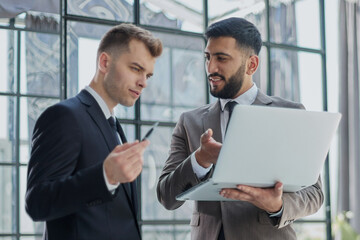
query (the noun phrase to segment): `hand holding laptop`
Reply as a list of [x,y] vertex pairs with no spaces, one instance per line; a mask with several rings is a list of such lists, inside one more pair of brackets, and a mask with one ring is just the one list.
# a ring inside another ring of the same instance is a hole
[[283,191],[283,185],[281,182],[277,182],[273,188],[263,188],[253,187],[245,185],[237,185],[237,189],[231,188],[225,188],[220,191],[220,195],[226,198],[236,200],[249,202],[261,209],[262,209],[270,213],[274,213],[280,211],[283,203],[282,199]]
[[[283,192],[282,183],[278,182],[273,188],[259,188],[243,185],[238,185],[237,188],[225,188],[220,191],[219,194],[226,198],[234,200],[247,201],[260,208],[266,211],[271,212],[277,212],[281,209],[282,205],[282,196]],[[200,146],[195,155],[197,160],[200,165],[206,168],[212,164],[216,164],[222,144],[215,141],[212,137],[213,133],[212,129],[209,129],[201,135],[200,142]]]

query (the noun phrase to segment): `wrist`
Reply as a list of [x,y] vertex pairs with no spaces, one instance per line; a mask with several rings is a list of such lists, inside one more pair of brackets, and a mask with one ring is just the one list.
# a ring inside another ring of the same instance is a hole
[[108,163],[107,165],[105,160],[104,164],[104,168],[105,178],[106,178],[108,183],[112,185],[118,185],[119,183],[119,181],[116,181],[116,180],[112,173],[111,174],[110,166],[108,166]]
[[195,158],[199,165],[204,168],[209,168],[211,165],[212,164],[205,161],[203,160],[206,159],[202,153],[200,148],[196,150],[195,154]]
[[283,204],[282,200],[281,200],[279,205],[273,206],[273,208],[267,210],[266,209],[267,213],[271,214],[275,214],[280,212],[280,210],[281,212],[283,208]]

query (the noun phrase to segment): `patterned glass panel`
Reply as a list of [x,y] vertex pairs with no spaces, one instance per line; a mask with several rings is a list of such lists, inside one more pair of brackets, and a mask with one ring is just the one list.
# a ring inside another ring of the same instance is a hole
[[68,14],[104,19],[111,20],[127,22],[133,22],[133,0],[67,0],[67,10]]
[[16,98],[14,97],[0,96],[0,112],[2,115],[0,118],[0,162],[15,162],[16,160],[15,148],[16,142],[16,124],[15,126],[16,120]]
[[24,93],[60,97],[60,38],[58,34],[49,34],[30,32],[22,32],[21,36],[23,45],[21,55],[21,92]]
[[[163,167],[168,156],[169,146],[171,140],[172,128],[166,127],[157,127],[149,139],[151,143],[145,152],[144,159],[144,166],[141,177],[142,195],[142,220],[161,220],[190,219],[193,207],[193,202],[187,202],[177,210],[171,211],[166,210],[157,200],[156,190],[157,182]],[[149,126],[145,126],[140,129],[144,135],[150,127]]]
[[319,1],[309,0],[270,0],[270,41],[278,43],[282,43],[299,46],[320,49],[320,18]]
[[239,0],[225,0],[221,1],[215,0],[208,0],[208,10],[209,8],[208,19],[209,25],[220,20],[232,17],[239,17],[244,18],[253,23],[259,30],[262,36],[263,41],[267,40],[266,21],[265,0],[245,0],[247,1]]
[[140,23],[146,25],[150,25],[163,27],[177,29],[186,31],[197,32],[203,32],[204,27],[203,18],[203,1],[183,0],[140,0]]
[[[44,223],[42,222],[33,222],[32,220],[26,212],[25,209],[25,198],[27,179],[27,167],[20,167],[20,219],[20,232],[27,234],[42,234],[44,230]],[[38,237],[37,239],[43,239],[39,237]]]
[[1,188],[0,195],[0,234],[5,234],[14,233],[16,230],[16,212],[15,208],[16,194],[16,188],[15,184],[16,174],[15,167],[0,166],[0,190]]
[[16,88],[16,84],[17,82],[15,76],[16,63],[15,58],[16,54],[14,45],[17,41],[15,32],[10,30],[6,30],[0,29],[0,40],[1,38],[0,51],[0,92],[15,92]]
[[203,53],[204,47],[204,40],[200,38],[166,34],[161,34],[156,32],[155,34],[162,40],[164,47],[164,53],[158,58],[155,66],[154,75],[149,81],[148,87],[143,93],[141,99],[141,106],[142,110],[141,115],[142,120],[177,121],[179,109],[192,109],[206,104],[206,84]]

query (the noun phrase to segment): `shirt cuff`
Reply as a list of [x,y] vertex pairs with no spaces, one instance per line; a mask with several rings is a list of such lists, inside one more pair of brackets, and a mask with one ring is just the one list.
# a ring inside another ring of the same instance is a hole
[[208,168],[206,168],[202,167],[197,161],[195,156],[195,152],[194,151],[191,155],[191,164],[194,172],[199,179],[202,179],[211,169],[213,165],[212,163]]
[[104,164],[103,167],[103,174],[105,181],[108,191],[109,191],[113,194],[115,193],[115,189],[121,184],[119,183],[118,183],[114,185],[109,183],[109,182],[106,176],[105,171]]
[[281,217],[283,212],[283,205],[282,208],[277,212],[273,213],[267,212],[269,215],[269,217]]

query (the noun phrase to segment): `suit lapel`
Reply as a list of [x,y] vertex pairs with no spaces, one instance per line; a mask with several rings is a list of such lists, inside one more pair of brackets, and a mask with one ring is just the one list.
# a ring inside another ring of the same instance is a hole
[[102,134],[110,152],[114,149],[117,144],[116,139],[114,139],[114,135],[111,128],[108,123],[100,107],[97,103],[95,99],[86,90],[82,90],[78,95],[78,97],[82,103],[88,106],[87,111],[90,116],[96,124]]
[[210,128],[213,130],[213,138],[217,141],[222,143],[222,138],[220,120],[220,103],[219,99],[216,103],[209,107],[208,111],[204,114],[203,120],[203,124],[204,128],[203,131],[205,131]]
[[[116,147],[117,143],[116,139],[114,137],[113,131],[107,121],[100,107],[97,103],[95,99],[85,90],[83,90],[77,95],[81,102],[88,106],[87,111],[100,130],[104,138],[110,152]],[[132,202],[132,197],[128,190],[126,189],[125,184],[121,184],[124,191],[127,199],[136,218],[136,211]],[[121,131],[120,134],[123,143],[127,142],[125,135],[120,126]],[[136,191],[133,185],[135,183],[130,183],[129,186]],[[116,124],[118,124],[118,128],[120,125],[116,119]]]

